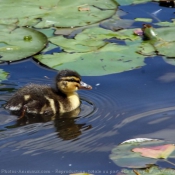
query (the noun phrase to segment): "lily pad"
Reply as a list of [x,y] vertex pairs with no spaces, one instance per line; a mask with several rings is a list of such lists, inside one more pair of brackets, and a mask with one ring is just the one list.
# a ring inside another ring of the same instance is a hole
[[[95,27],[93,28],[87,29],[79,34],[73,39],[67,39],[62,36],[54,37],[50,38],[50,41],[55,44],[62,48],[66,52],[60,53],[55,53],[52,55],[38,55],[34,57],[43,64],[47,65],[48,67],[53,68],[58,70],[67,68],[72,69],[72,67],[78,70],[83,75],[104,75],[119,72],[130,70],[141,67],[141,66],[145,65],[144,60],[145,56],[136,53],[138,45],[140,45],[141,39],[140,37],[133,34],[133,29],[123,30],[116,32],[110,30],[106,30],[102,28]],[[107,40],[106,42],[105,39],[109,39],[114,38],[130,40],[135,41],[128,43],[125,45],[107,44]],[[89,69],[85,69],[86,66]]]
[[42,33],[49,38],[49,37],[53,37],[54,35],[54,29],[52,28],[48,28],[50,29],[35,29],[38,31]]
[[144,56],[140,55],[135,52],[137,46],[133,45],[129,47],[128,46],[124,46],[113,44],[108,44],[98,50],[93,52],[81,53],[56,53],[52,55],[39,55],[34,57],[37,59],[42,63],[50,67],[58,70],[63,69],[71,69],[73,68],[78,70],[81,75],[96,76],[110,74],[134,69],[140,67],[144,65]]
[[22,59],[33,55],[40,51],[46,46],[47,42],[47,37],[43,34],[33,29],[27,28],[18,28],[12,31],[7,28],[3,25],[0,25],[0,57],[1,55],[0,61],[14,61]]
[[152,19],[150,18],[136,18],[135,21],[148,22],[152,22]]
[[151,140],[145,140],[142,142],[138,141],[134,142],[133,141],[129,142],[125,142],[115,147],[112,151],[111,156],[110,154],[110,159],[119,166],[123,167],[134,168],[143,168],[151,166],[151,164],[155,164],[159,159],[169,162],[167,160],[167,158],[174,158],[175,151],[174,146],[174,144],[161,140],[153,139]]
[[171,22],[166,21],[155,23],[153,24],[155,25],[165,27],[171,27],[175,26],[175,21],[174,20]]
[[[105,1],[107,0],[78,0],[74,1],[70,0],[49,0],[51,1],[45,0],[40,1],[38,0],[34,1],[28,0],[23,1],[19,0],[15,0],[15,2],[12,0],[1,1],[0,12],[0,22],[3,22],[4,20],[10,24],[15,24],[18,26],[29,26],[31,25],[37,28],[43,28],[55,26],[56,27],[75,27],[84,26],[98,22],[113,16],[117,8],[117,3],[112,0]],[[86,7],[86,6],[90,9],[87,11],[80,11],[78,7]]]
[[134,20],[126,19],[121,19],[123,20],[119,19],[114,19],[112,18],[108,20],[101,23],[99,24],[104,28],[109,29],[113,31],[116,31],[120,29],[124,29],[125,27],[125,29],[130,27],[134,22]]
[[156,32],[158,40],[155,42],[151,42],[152,46],[153,45],[155,49],[158,53],[158,54],[167,56],[168,57],[175,57],[175,49],[174,51],[175,45],[175,37],[174,39],[175,33],[174,34],[175,27],[166,27],[162,28],[156,29]]
[[131,170],[125,169],[122,170],[121,173],[117,173],[117,175],[173,175],[175,174],[175,170],[174,169],[166,168],[160,168],[157,166],[152,166],[152,167],[144,169]]
[[101,28],[97,27],[92,28],[88,29],[87,29],[77,35],[76,35],[75,39],[67,39],[62,36],[54,37],[53,37],[48,40],[52,42],[52,43],[57,45],[64,49],[64,51],[71,52],[83,52],[94,51],[106,45],[106,41],[105,43],[104,39],[109,39],[114,37],[118,39],[138,40],[142,40],[137,36],[133,34],[133,29],[122,30],[117,32],[115,32]]
[[6,80],[8,75],[8,73],[1,69],[0,70],[0,81]]
[[115,32],[114,32],[110,30],[103,29],[103,28],[96,27],[94,28],[87,29],[82,32],[75,37],[75,39],[82,40],[88,39],[101,40],[113,38],[121,39],[136,40],[140,40],[140,37],[133,34],[133,29],[126,29]]
[[98,24],[93,24],[81,27],[77,27],[73,28],[75,27],[71,28],[56,28],[56,31],[53,33],[56,35],[71,35],[69,34],[74,35],[80,32],[85,29],[93,27],[98,27],[99,24],[97,23]]
[[67,39],[62,36],[57,36],[59,37],[53,37],[48,40],[55,44],[59,46],[61,46],[61,47],[64,51],[71,52],[86,52],[96,50],[101,47],[105,45],[107,43],[105,42],[100,40],[96,40],[92,38],[91,40],[87,39],[88,40],[81,39],[83,40],[79,39],[78,40],[72,39]]
[[164,159],[168,158],[173,151],[175,151],[175,147],[174,144],[165,144],[167,145],[163,145],[150,147],[135,148],[131,150],[134,152],[141,153],[141,156],[146,157],[158,159]]
[[138,48],[137,52],[143,55],[148,56],[155,56],[156,55],[154,45],[153,47],[150,43],[144,42],[142,42],[140,46]]

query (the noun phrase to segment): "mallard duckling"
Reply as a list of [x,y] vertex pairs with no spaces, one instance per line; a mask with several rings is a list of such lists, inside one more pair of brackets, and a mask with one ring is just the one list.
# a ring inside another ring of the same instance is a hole
[[93,88],[89,85],[81,81],[81,77],[77,72],[70,70],[61,70],[56,77],[56,88],[52,88],[52,87],[46,85],[32,84],[26,86],[17,91],[11,99],[6,103],[4,107],[12,112],[19,111],[22,119],[25,113],[40,114],[49,115],[53,115],[57,113],[62,113],[69,112],[79,107],[80,105],[80,100],[78,94],[75,92],[80,89],[91,89]]

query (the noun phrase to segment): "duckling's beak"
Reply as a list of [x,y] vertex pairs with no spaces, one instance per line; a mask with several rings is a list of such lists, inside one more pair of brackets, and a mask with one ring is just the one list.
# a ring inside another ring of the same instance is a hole
[[81,81],[80,84],[79,90],[80,89],[84,89],[89,90],[93,89],[91,88],[93,87]]

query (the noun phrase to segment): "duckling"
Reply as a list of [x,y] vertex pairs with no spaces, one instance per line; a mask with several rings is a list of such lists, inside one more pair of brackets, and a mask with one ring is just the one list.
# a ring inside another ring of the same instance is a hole
[[31,84],[24,87],[18,90],[10,100],[4,105],[5,109],[7,109],[13,112],[14,112],[18,111],[20,114],[20,118],[24,117],[25,113],[39,114],[44,115],[54,115],[58,113],[64,113],[69,112],[74,110],[80,106],[80,100],[79,95],[75,92],[80,89],[85,89],[89,90],[93,88],[89,85],[81,81],[81,77],[76,71],[68,70],[62,70],[57,74],[56,79],[56,86],[57,87],[53,88],[47,85]]

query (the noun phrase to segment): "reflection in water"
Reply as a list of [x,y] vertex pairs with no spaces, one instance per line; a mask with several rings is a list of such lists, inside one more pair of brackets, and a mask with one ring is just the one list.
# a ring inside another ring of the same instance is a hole
[[48,116],[50,115],[40,115],[26,114],[24,118],[17,120],[17,122],[16,124],[12,126],[8,126],[7,128],[17,127],[22,126],[29,124],[40,123],[46,122],[53,121],[53,125],[54,125],[58,134],[58,137],[63,139],[64,140],[69,140],[77,138],[78,136],[82,134],[81,130],[84,125],[88,129],[92,128],[91,127],[91,125],[86,126],[86,124],[84,123],[80,124],[76,124],[76,121],[79,117],[80,112],[80,108],[79,108],[67,113],[54,115]]
[[[1,115],[0,120],[1,124],[0,125],[5,127],[0,131],[3,131],[7,129],[11,129],[21,127],[23,127],[27,125],[31,125],[28,127],[30,131],[32,129],[31,128],[35,130],[39,125],[35,125],[37,124],[48,123],[51,121],[54,127],[55,127],[55,131],[58,133],[58,137],[62,139],[63,140],[70,140],[75,139],[82,134],[82,127],[84,131],[85,130],[92,128],[92,126],[85,123],[76,123],[79,118],[82,117],[86,117],[91,113],[93,112],[94,108],[91,102],[86,101],[82,101],[82,103],[80,107],[70,112],[61,114],[51,115],[39,115],[26,113],[24,117],[20,119],[16,117],[21,115],[20,114],[20,110],[19,112],[11,112],[11,115],[5,115],[3,118]],[[9,122],[13,120],[12,124]],[[2,112],[5,109],[1,109]],[[13,130],[9,130],[9,132],[12,131]],[[13,118],[12,119],[12,120],[9,119]],[[34,126],[34,128],[31,127]],[[27,128],[26,126],[25,129]]]
[[[143,118],[146,117],[154,115],[161,113],[172,111],[175,111],[175,107],[174,106],[172,107],[164,108],[160,109],[156,109],[156,110],[149,111],[135,115],[128,117],[121,122],[120,124],[114,125],[114,128],[118,129],[123,127],[128,124]],[[161,122],[168,119],[167,117],[165,118],[159,118],[159,120],[157,121]],[[152,120],[149,123],[149,124],[158,123],[154,120],[153,122]]]

